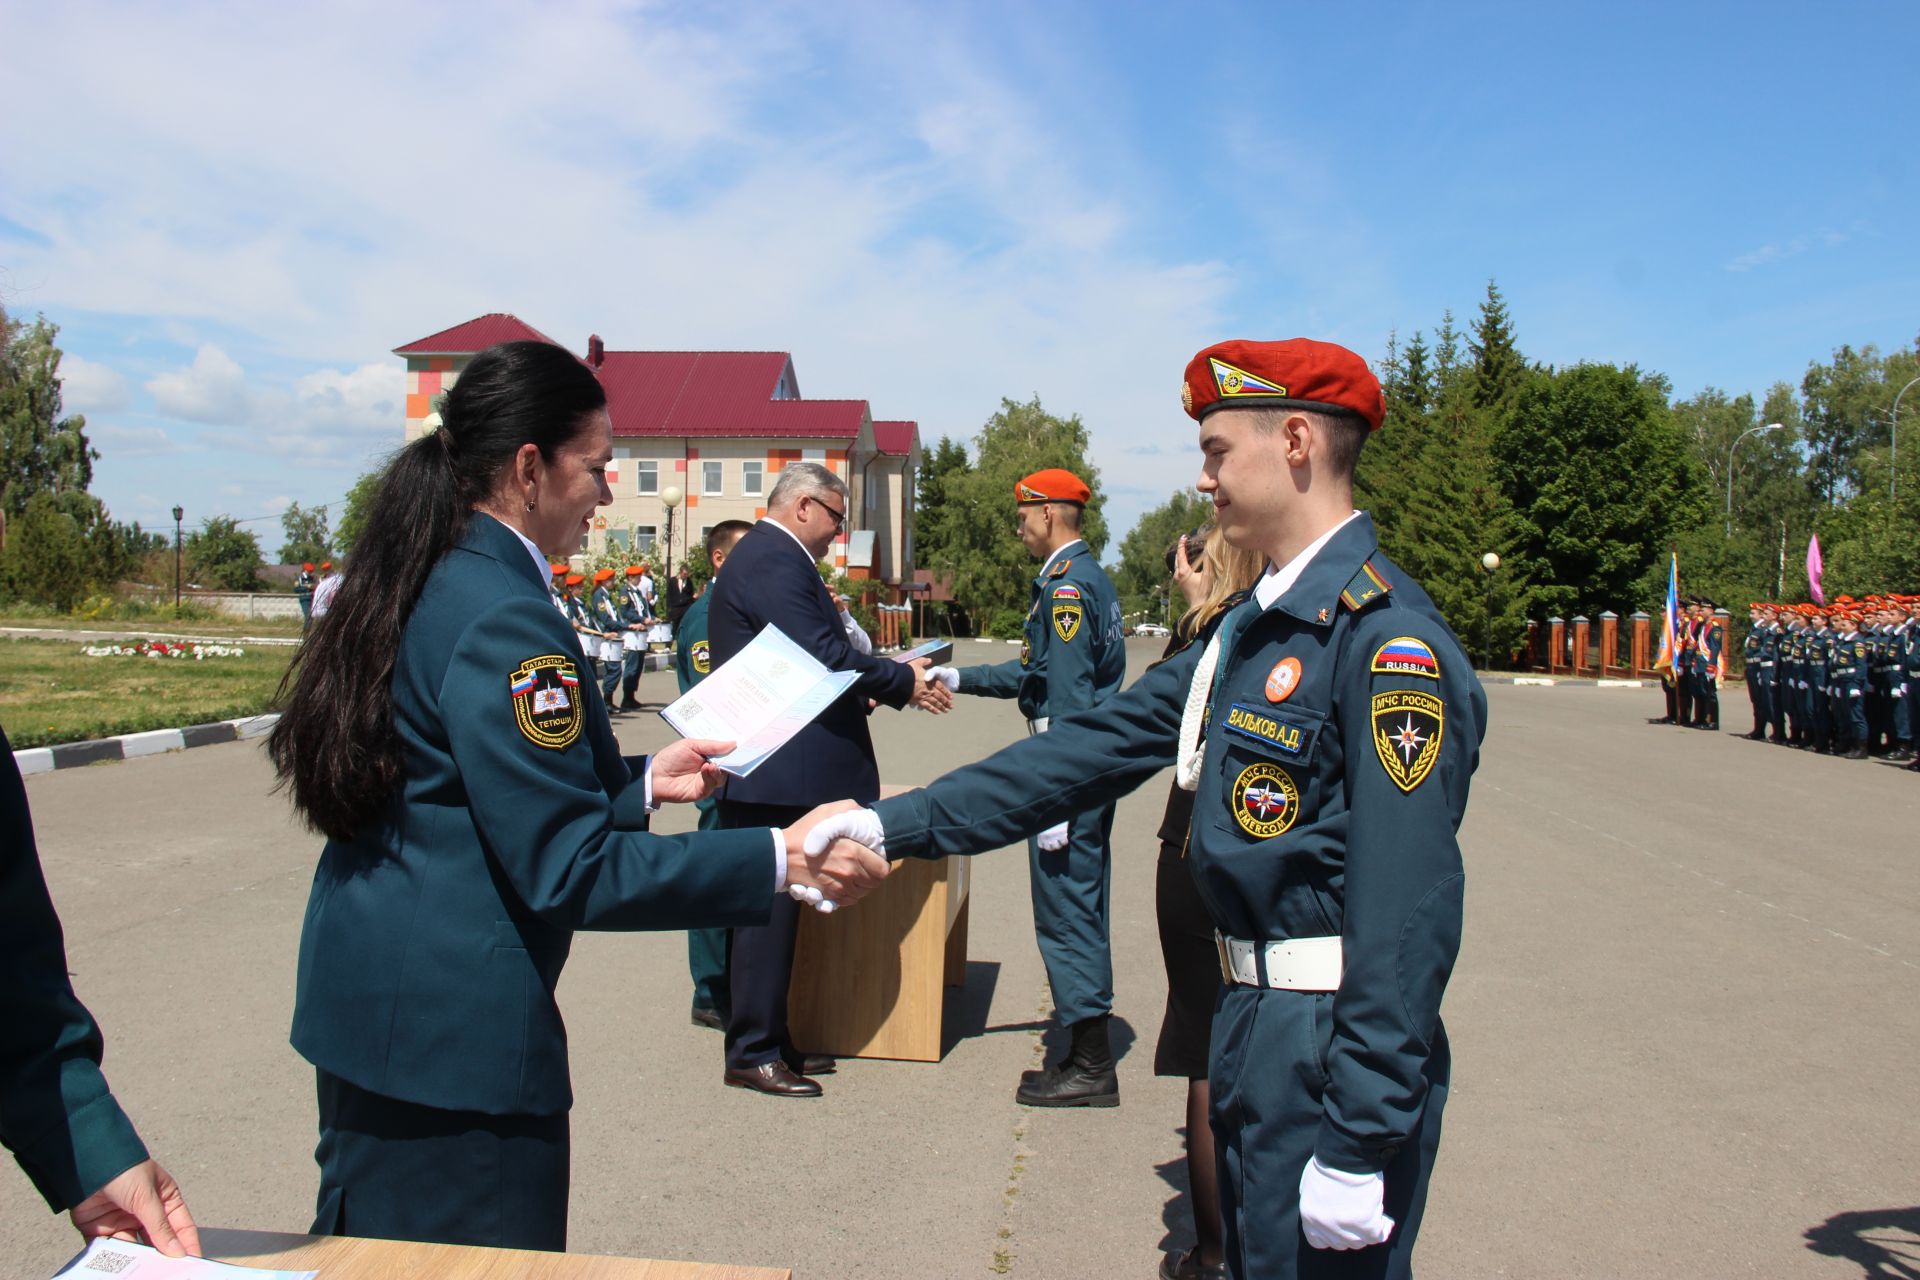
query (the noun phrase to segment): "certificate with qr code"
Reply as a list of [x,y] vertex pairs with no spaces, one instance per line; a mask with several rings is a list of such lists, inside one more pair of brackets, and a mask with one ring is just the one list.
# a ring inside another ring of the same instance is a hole
[[713,763],[732,776],[747,777],[844,693],[860,677],[858,672],[832,672],[770,623],[749,644],[660,713],[681,736],[736,742],[735,751],[713,758]]
[[170,1258],[147,1246],[119,1240],[96,1238],[77,1256],[56,1274],[56,1280],[108,1280],[113,1277],[122,1280],[316,1280],[318,1271],[271,1270],[237,1266],[201,1258]]

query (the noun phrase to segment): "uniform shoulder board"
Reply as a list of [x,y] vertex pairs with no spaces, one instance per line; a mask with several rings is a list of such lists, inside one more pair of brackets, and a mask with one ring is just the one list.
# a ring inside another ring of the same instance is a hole
[[1346,608],[1356,612],[1384,598],[1393,589],[1368,559],[1341,592],[1341,600]]
[[1072,558],[1070,557],[1061,561],[1050,571],[1049,576],[1052,578],[1060,578],[1066,574],[1072,562]]

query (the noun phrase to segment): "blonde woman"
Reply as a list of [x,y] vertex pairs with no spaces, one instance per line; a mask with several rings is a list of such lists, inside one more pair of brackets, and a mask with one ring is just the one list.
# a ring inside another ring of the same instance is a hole
[[[1201,900],[1185,855],[1195,794],[1172,785],[1159,835],[1161,850],[1157,871],[1156,913],[1168,985],[1166,1010],[1154,1057],[1155,1075],[1188,1079],[1186,1119],[1188,1175],[1196,1241],[1194,1249],[1166,1257],[1159,1272],[1163,1280],[1208,1280],[1229,1275],[1224,1259],[1218,1177],[1209,1114],[1208,1057],[1211,1019],[1221,980],[1213,924]],[[1264,556],[1228,545],[1209,521],[1191,535],[1183,535],[1167,555],[1172,581],[1189,606],[1170,636],[1162,662],[1194,643],[1204,644],[1225,614],[1246,597],[1264,569]]]

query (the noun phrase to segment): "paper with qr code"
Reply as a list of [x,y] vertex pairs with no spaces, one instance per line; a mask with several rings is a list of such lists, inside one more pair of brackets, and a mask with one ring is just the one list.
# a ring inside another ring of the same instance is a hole
[[56,1274],[55,1280],[108,1280],[113,1277],[122,1280],[316,1280],[318,1271],[270,1270],[238,1266],[200,1258],[170,1258],[147,1246],[113,1239],[95,1238],[88,1247]]
[[832,672],[770,623],[750,643],[659,714],[683,737],[735,741],[736,749],[711,761],[732,776],[747,777],[844,693],[859,677],[859,672]]

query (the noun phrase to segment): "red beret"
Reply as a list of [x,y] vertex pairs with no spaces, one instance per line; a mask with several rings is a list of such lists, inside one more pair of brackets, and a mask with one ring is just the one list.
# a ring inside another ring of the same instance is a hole
[[630,565],[625,568],[625,576],[635,577],[643,575],[645,571],[643,567],[639,565]]
[[1084,506],[1092,494],[1086,483],[1070,472],[1057,468],[1050,468],[1030,474],[1016,484],[1016,500],[1018,504],[1057,502],[1068,502]]
[[579,574],[568,574],[565,579],[565,585],[572,586],[582,585],[585,580],[583,576]]
[[562,577],[567,574],[568,570],[566,565],[558,563],[550,563],[549,567],[552,575],[556,577]]
[[593,576],[593,581],[597,584],[612,579],[615,575],[613,570],[609,568],[603,568],[596,571]]
[[1216,409],[1240,406],[1265,406],[1351,413],[1367,421],[1370,429],[1378,429],[1384,417],[1384,401],[1379,382],[1361,357],[1340,345],[1301,338],[1279,341],[1228,340],[1197,352],[1186,368],[1182,399],[1187,413],[1198,421]]
[[314,565],[310,562],[303,562],[303,571],[310,572],[314,570]]

